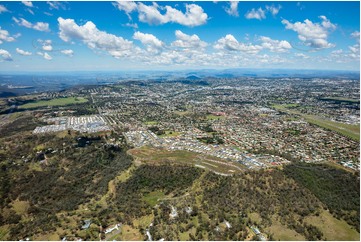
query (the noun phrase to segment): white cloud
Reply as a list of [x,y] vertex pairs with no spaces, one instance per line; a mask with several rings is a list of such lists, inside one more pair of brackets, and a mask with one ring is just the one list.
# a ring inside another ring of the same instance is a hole
[[360,58],[360,45],[358,44],[354,44],[356,45],[350,46],[348,47],[350,51],[349,56],[349,57],[357,59]]
[[[192,27],[202,25],[206,23],[209,16],[204,12],[203,8],[198,5],[194,4],[185,4],[186,9],[185,13],[182,12],[168,5],[164,6],[160,6],[155,2],[151,5],[146,5],[140,2],[139,3],[129,2],[118,2],[113,4],[121,11],[125,11],[129,18],[130,18],[129,12],[130,13],[137,10],[139,21],[154,25],[170,23],[177,23],[183,25]],[[161,10],[166,12],[162,14],[160,10]]]
[[302,53],[295,53],[296,58],[297,57],[300,57],[304,59],[306,59],[311,58],[309,56]]
[[53,49],[52,45],[52,41],[50,40],[43,40],[39,39],[38,41],[42,46],[42,50],[47,51],[52,51]]
[[18,19],[14,17],[13,16],[13,21],[19,25],[27,28],[31,28],[36,30],[46,32],[50,31],[49,26],[49,24],[44,22],[37,22],[34,24],[31,23],[23,18]]
[[9,12],[9,11],[4,5],[0,5],[0,14],[4,12]]
[[253,8],[252,10],[247,12],[245,15],[246,18],[249,19],[256,19],[261,20],[266,18],[265,12],[261,7],[257,9],[257,10]]
[[58,18],[59,28],[59,36],[63,41],[68,42],[74,39],[79,40],[86,44],[90,49],[107,51],[111,55],[116,58],[118,58],[132,55],[133,45],[132,41],[129,41],[118,36],[99,30],[93,22],[89,21],[82,26],[77,25],[73,19],[64,19],[60,17]]
[[70,49],[65,49],[67,50],[63,50],[60,52],[66,55],[71,57],[72,55],[73,57],[74,51]]
[[238,17],[239,16],[238,9],[238,5],[239,1],[231,1],[230,4],[230,6],[225,8],[226,13],[232,16]]
[[32,53],[27,51],[21,50],[23,49],[16,48],[16,52],[21,55],[25,56],[29,56],[33,54]]
[[1,26],[0,29],[0,43],[1,45],[4,41],[8,42],[12,42],[15,41],[15,38],[10,36],[8,31],[6,30],[1,29]]
[[119,9],[121,11],[125,11],[129,18],[130,18],[129,12],[130,13],[137,9],[137,4],[135,2],[131,1],[118,1],[112,4]]
[[23,4],[28,7],[33,7],[33,5],[31,1],[22,1]]
[[175,30],[175,35],[177,39],[176,41],[172,42],[171,46],[183,48],[193,49],[197,50],[198,49],[202,49],[206,47],[207,45],[207,43],[201,40],[200,39],[197,35],[193,34],[194,35],[189,35],[185,34],[179,30]]
[[308,46],[315,48],[328,48],[336,46],[328,42],[327,40],[329,33],[329,31],[333,30],[337,27],[329,21],[325,16],[318,17],[323,21],[320,23],[314,23],[306,18],[303,23],[301,22],[292,23],[285,19],[281,21],[285,25],[286,29],[290,29],[298,33],[298,38]]
[[134,33],[133,38],[134,39],[139,40],[143,45],[147,46],[147,50],[152,52],[157,52],[161,49],[163,48],[164,44],[163,42],[158,39],[158,38],[151,34],[143,33],[142,33],[138,31]]
[[65,5],[61,2],[57,1],[47,1],[47,3],[49,6],[50,11],[52,9],[54,9],[59,10],[60,8],[64,10],[66,9]]
[[20,18],[20,20],[14,17],[12,19],[20,26],[22,26],[28,28],[32,28],[32,24],[23,18]]
[[34,12],[29,8],[27,8],[26,11],[33,15],[34,15]]
[[290,49],[292,48],[292,47],[289,42],[288,42],[284,40],[280,41],[278,40],[274,40],[268,37],[262,36],[261,35],[260,39],[262,42],[262,44],[261,44],[264,49],[268,49],[272,52],[286,52]]
[[34,26],[33,24],[33,29],[40,31],[49,31],[49,24],[47,23],[41,22],[37,22]]
[[122,24],[122,26],[129,27],[136,29],[138,29],[138,27],[137,23],[125,23],[127,24]]
[[41,52],[37,52],[37,54],[41,56],[45,59],[48,60],[52,60],[53,59],[48,53],[44,52],[45,53]]
[[260,51],[262,50],[262,46],[249,44],[245,44],[241,42],[238,42],[233,35],[229,34],[225,36],[218,40],[214,46],[215,49],[231,51],[240,51],[249,54],[256,54]]
[[351,33],[351,37],[356,39],[357,42],[360,43],[360,32],[358,31],[353,31],[355,32]]
[[2,49],[0,49],[0,56],[2,57],[2,61],[13,61],[11,54],[6,50]]
[[282,7],[280,6],[282,5],[278,5],[277,7],[273,5],[269,6],[266,6],[266,10],[267,10],[274,16],[276,16],[279,12]]

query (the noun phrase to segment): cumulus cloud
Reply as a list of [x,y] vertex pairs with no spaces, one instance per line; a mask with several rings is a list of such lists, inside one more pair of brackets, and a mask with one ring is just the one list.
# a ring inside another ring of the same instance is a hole
[[245,44],[241,42],[238,42],[234,36],[230,34],[227,35],[218,40],[214,46],[214,48],[220,50],[235,51],[239,51],[250,54],[256,54],[260,51],[262,50],[262,46],[249,44]]
[[298,33],[298,38],[308,46],[315,48],[328,48],[336,46],[328,42],[327,39],[330,31],[336,29],[336,25],[332,24],[325,16],[318,16],[323,21],[320,23],[314,23],[307,19],[303,22],[298,22],[292,23],[285,19],[281,21],[285,26],[286,28],[294,31]]
[[47,23],[41,22],[37,22],[34,26],[33,24],[33,29],[40,31],[49,31],[49,24]]
[[135,2],[131,1],[118,1],[112,4],[119,9],[121,11],[127,12],[126,13],[131,20],[131,18],[130,13],[137,9],[137,4]]
[[0,5],[0,14],[4,12],[9,12],[9,11],[4,5]]
[[39,31],[46,32],[50,31],[49,26],[49,24],[44,22],[37,22],[34,24],[28,21],[23,18],[18,19],[14,17],[13,16],[13,21],[19,25],[27,28],[31,28]]
[[1,62],[2,61],[13,61],[11,54],[6,50],[2,49],[0,49],[0,55],[2,58]]
[[[186,9],[185,14],[179,10],[167,5],[165,6],[160,6],[155,2],[151,5],[147,5],[143,3],[139,2],[138,3],[132,2],[117,2],[113,4],[120,10],[125,12],[130,19],[130,13],[134,11],[138,12],[139,21],[147,23],[152,25],[156,25],[170,23],[177,23],[186,26],[190,26],[190,27],[202,25],[206,23],[209,16],[204,12],[203,8],[198,5],[194,4],[185,4]],[[161,10],[166,12],[165,13],[161,13],[160,9]]]
[[262,36],[261,35],[260,39],[262,42],[261,46],[265,49],[269,49],[272,52],[286,52],[290,49],[292,48],[289,42],[284,40],[280,41],[278,40],[274,40],[268,37]]
[[266,18],[265,12],[266,14],[265,9],[264,11],[261,7],[257,9],[257,10],[253,8],[252,10],[247,12],[245,15],[246,18],[249,19],[256,19],[261,20]]
[[15,41],[15,38],[11,36],[10,35],[8,31],[7,30],[3,30],[0,26],[0,43],[1,45],[4,41],[8,42],[12,42]]
[[142,33],[138,31],[134,33],[133,38],[134,39],[139,40],[143,45],[147,46],[147,50],[151,52],[157,52],[161,49],[163,48],[164,44],[163,42],[158,39],[158,38],[151,34],[143,33]]
[[188,35],[184,33],[179,30],[176,30],[175,33],[176,39],[171,45],[175,47],[191,49],[197,50],[205,48],[207,45],[207,43],[201,40],[198,36],[194,34],[192,35]]
[[31,1],[22,1],[23,4],[28,7],[33,7],[33,5]]
[[232,1],[228,4],[230,4],[230,6],[225,8],[226,13],[232,16],[238,17],[239,16],[238,9],[238,5],[239,1]]
[[16,48],[16,52],[21,55],[25,56],[29,56],[33,54],[32,53],[27,51],[21,50],[23,49]]
[[42,56],[45,60],[49,60],[49,61],[53,59],[47,52],[37,52],[38,55]]
[[60,17],[58,18],[59,28],[59,36],[63,41],[68,42],[72,40],[79,40],[86,44],[90,49],[97,50],[102,50],[107,52],[115,58],[119,58],[127,56],[132,55],[133,43],[121,37],[110,34],[104,31],[100,31],[93,22],[89,21],[83,25],[77,25],[73,19],[64,19]]
[[279,12],[282,7],[280,6],[282,5],[274,6],[275,5],[268,6],[267,4],[266,9],[266,10],[270,12],[273,16],[276,16]]
[[42,46],[42,50],[47,51],[52,51],[53,49],[52,45],[52,41],[50,40],[43,40],[39,39],[38,41]]
[[73,57],[74,51],[70,49],[65,49],[67,50],[63,50],[60,52],[66,55],[71,57],[72,55]]

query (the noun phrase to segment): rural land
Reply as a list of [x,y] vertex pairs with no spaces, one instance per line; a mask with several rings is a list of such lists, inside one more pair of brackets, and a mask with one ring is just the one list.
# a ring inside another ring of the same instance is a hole
[[[250,76],[200,76],[195,73],[169,78],[112,78],[101,83],[75,84],[57,88],[42,86],[39,90],[19,88],[3,85],[0,102],[0,240],[138,240],[263,240],[325,240],[360,241],[360,79],[352,76],[305,77],[279,76],[264,77]],[[26,79],[20,75],[12,78]]]

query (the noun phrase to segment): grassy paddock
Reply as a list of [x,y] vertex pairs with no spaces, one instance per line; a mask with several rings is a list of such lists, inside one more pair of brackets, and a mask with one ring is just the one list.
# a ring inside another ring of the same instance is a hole
[[333,217],[329,212],[324,210],[319,216],[310,216],[305,218],[305,222],[312,224],[319,228],[324,235],[326,239],[326,240],[341,241],[359,241],[360,239],[360,234],[349,225],[343,220],[339,220]]
[[305,119],[307,122],[318,126],[329,130],[334,131],[342,135],[350,138],[356,141],[360,141],[360,125],[354,125],[337,122],[329,120],[326,120],[314,115],[309,115],[303,114],[297,110],[291,109],[297,107],[295,104],[291,104],[277,105],[275,104],[271,107],[279,111],[288,112],[286,113],[298,115]]
[[74,104],[84,103],[88,102],[88,99],[81,97],[69,97],[65,98],[59,98],[48,100],[41,100],[29,103],[19,106],[19,108],[26,109],[41,107],[48,106],[64,106]]

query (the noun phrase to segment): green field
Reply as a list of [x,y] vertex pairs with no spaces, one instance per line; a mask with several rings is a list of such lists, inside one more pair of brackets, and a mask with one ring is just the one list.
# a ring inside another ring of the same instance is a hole
[[153,207],[157,204],[159,199],[163,198],[165,196],[164,192],[160,191],[153,191],[149,193],[144,195],[142,199],[143,200],[151,206]]
[[314,225],[320,229],[324,235],[326,239],[326,240],[351,241],[359,241],[360,239],[360,234],[349,225],[343,220],[339,220],[333,217],[329,212],[324,210],[319,216],[310,216],[305,218],[306,222]]
[[337,122],[328,120],[325,120],[313,115],[303,115],[307,122],[308,122],[329,130],[335,131],[356,141],[360,141],[360,126],[358,125],[354,125]]
[[360,125],[354,125],[337,122],[329,120],[322,119],[322,118],[315,115],[307,115],[293,109],[294,108],[298,106],[298,104],[282,104],[284,105],[273,104],[271,107],[279,111],[288,112],[286,113],[298,115],[305,119],[306,121],[310,123],[326,129],[334,131],[342,135],[350,138],[356,141],[360,141]]
[[340,101],[352,103],[359,103],[360,101],[356,99],[347,98],[341,97],[324,97],[326,98],[322,98],[321,100],[330,101]]
[[225,116],[218,116],[211,114],[210,114],[206,116],[206,119],[209,120],[220,120],[225,119]]
[[147,121],[143,123],[146,125],[156,125],[159,123],[156,121]]
[[65,98],[59,98],[48,100],[42,100],[24,104],[19,106],[20,109],[28,109],[40,107],[49,106],[64,106],[74,104],[84,103],[88,102],[88,99],[81,97],[69,97]]

